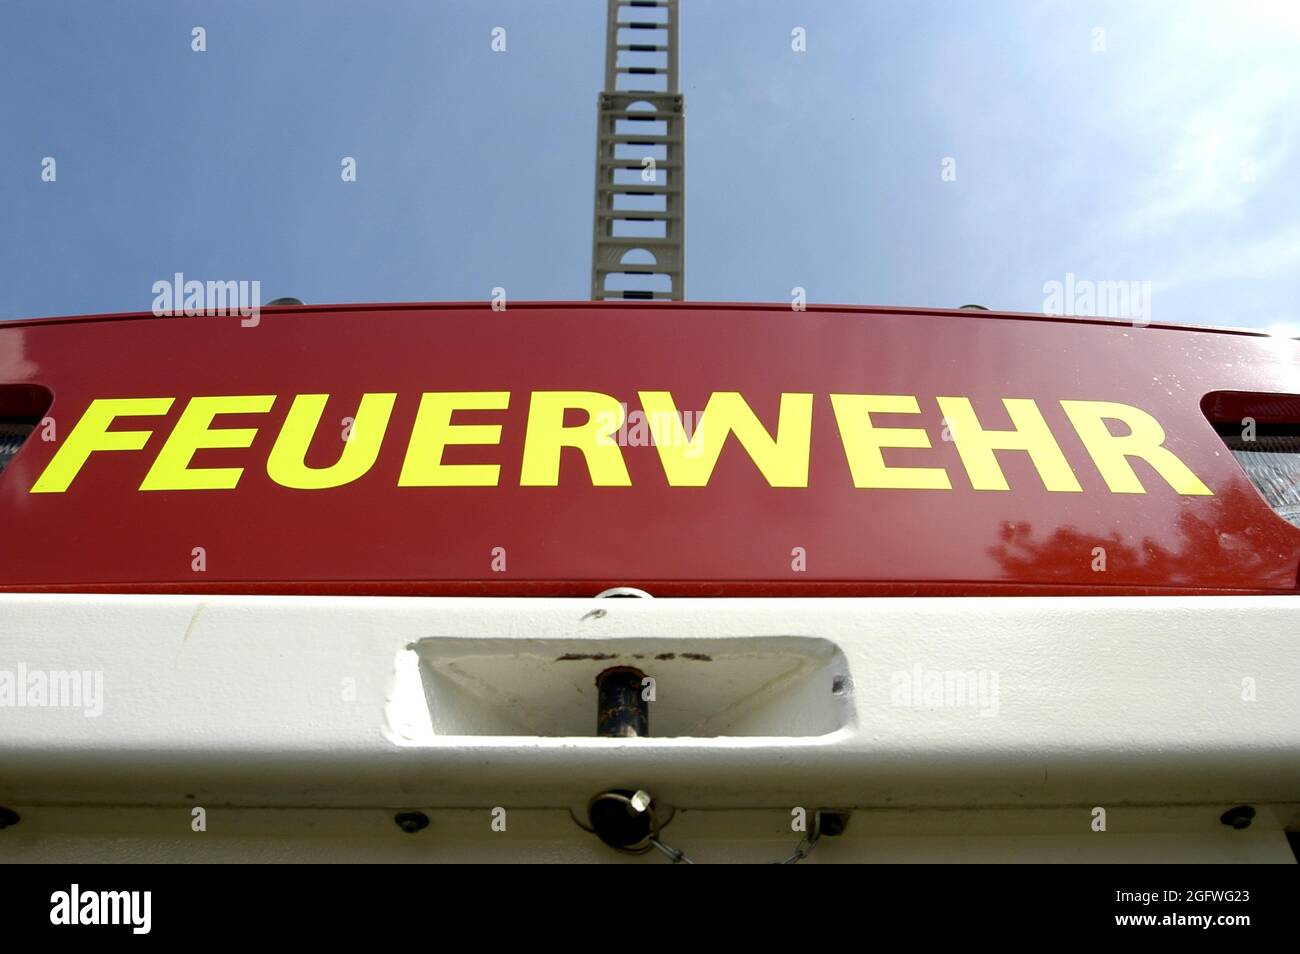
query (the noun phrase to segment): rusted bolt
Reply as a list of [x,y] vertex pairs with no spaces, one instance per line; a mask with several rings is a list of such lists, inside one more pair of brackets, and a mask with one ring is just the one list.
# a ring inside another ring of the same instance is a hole
[[649,736],[648,703],[642,692],[645,675],[640,669],[619,666],[604,670],[596,678],[598,693],[597,736],[628,738]]

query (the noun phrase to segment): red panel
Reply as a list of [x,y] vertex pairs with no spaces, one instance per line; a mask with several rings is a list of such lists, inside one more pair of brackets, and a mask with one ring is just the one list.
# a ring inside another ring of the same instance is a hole
[[[242,327],[238,318],[113,317],[18,323],[0,326],[0,384],[38,384],[54,392],[53,416],[62,442],[94,398],[176,397],[166,417],[119,419],[113,429],[154,429],[144,451],[93,453],[66,494],[28,493],[59,445],[34,435],[0,478],[0,589],[576,594],[613,584],[641,585],[659,594],[1296,591],[1300,531],[1272,513],[1226,451],[1199,407],[1209,391],[1300,394],[1300,343],[1244,333],[970,312],[695,305],[583,305],[401,305],[267,310],[257,327]],[[728,440],[707,487],[670,487],[654,446],[623,447],[632,487],[592,487],[581,453],[565,450],[558,488],[518,486],[530,393],[542,390],[598,390],[638,408],[638,390],[670,390],[679,409],[701,410],[713,391],[739,391],[772,432],[782,391],[814,394],[808,488],[771,488],[734,437]],[[283,488],[268,478],[264,463],[295,393],[331,394],[309,463],[325,466],[338,457],[338,424],[368,390],[399,395],[378,462],[364,477],[335,489],[308,491]],[[941,440],[940,396],[969,396],[984,428],[1010,428],[1001,398],[1035,399],[1084,492],[1048,493],[1025,452],[998,453],[1010,491],[974,491],[953,443]],[[396,483],[422,391],[511,391],[509,410],[457,412],[456,423],[502,423],[501,445],[451,448],[447,461],[500,463],[499,487],[399,488]],[[1214,493],[1182,497],[1143,463],[1134,464],[1146,494],[1111,493],[1062,409],[1061,399],[1118,402],[1138,406],[1161,422],[1170,448]],[[258,427],[251,449],[200,450],[192,465],[245,468],[235,490],[140,492],[139,484],[191,395],[277,394],[269,414],[220,417],[213,427]],[[952,490],[855,489],[829,397],[830,393],[915,394],[921,414],[878,417],[880,426],[925,427],[931,449],[885,449],[887,465],[947,468]],[[508,572],[491,571],[492,548],[505,547]],[[190,569],[195,546],[206,550],[206,572]],[[1107,549],[1106,571],[1094,571],[1094,547]],[[806,571],[792,570],[794,547],[806,551]]]

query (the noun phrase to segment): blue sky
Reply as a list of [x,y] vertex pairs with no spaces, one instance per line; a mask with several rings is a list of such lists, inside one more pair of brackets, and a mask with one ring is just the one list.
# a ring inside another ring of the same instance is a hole
[[[1152,319],[1272,328],[1300,322],[1300,2],[887,2],[682,0],[682,85],[687,107],[687,293],[694,300],[788,301],[795,285],[816,302],[1043,309],[1044,283],[1065,278],[1151,281]],[[281,294],[325,302],[487,299],[498,285],[513,299],[582,299],[588,295],[596,96],[602,82],[604,0],[356,2],[277,0],[83,2],[8,0],[0,7],[0,318],[150,309],[153,283],[180,271],[193,279],[260,279],[264,301]],[[357,158],[357,182],[340,180],[341,157]],[[207,29],[207,53],[190,50],[192,27]],[[507,28],[507,52],[490,50],[492,27]],[[790,30],[807,30],[807,52],[791,51]],[[56,158],[57,181],[41,182],[43,157]],[[946,158],[955,159],[956,181],[940,176]]]

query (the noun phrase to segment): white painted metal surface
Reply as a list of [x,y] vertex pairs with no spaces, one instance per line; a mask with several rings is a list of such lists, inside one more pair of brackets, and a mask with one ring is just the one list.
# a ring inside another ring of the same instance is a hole
[[[821,858],[1097,860],[1116,857],[1292,860],[1282,835],[1300,805],[1300,597],[601,600],[0,595],[0,672],[102,673],[102,711],[0,702],[0,803],[22,813],[23,823],[0,833],[0,857],[239,856],[243,850],[280,857],[617,858],[568,819],[596,791],[641,786],[678,812],[664,837],[691,852],[755,861],[794,847],[787,823],[794,806],[854,808],[849,836],[820,846]],[[678,724],[697,735],[617,741],[576,735],[571,695],[608,660],[558,658],[671,653],[708,658],[641,663],[657,680],[650,726]],[[394,810],[426,809],[435,823],[421,835],[403,835],[391,824]],[[1226,829],[1217,818],[1235,803],[1256,805],[1260,817],[1245,833]],[[188,828],[194,804],[224,820],[202,843]],[[506,807],[515,839],[487,827],[491,808]],[[1098,807],[1106,809],[1107,831],[1091,830]],[[449,689],[449,660],[467,676]]]

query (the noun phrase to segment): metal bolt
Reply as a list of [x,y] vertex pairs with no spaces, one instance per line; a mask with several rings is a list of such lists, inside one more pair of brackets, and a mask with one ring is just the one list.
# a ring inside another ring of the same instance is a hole
[[641,670],[632,667],[618,666],[603,671],[595,678],[598,691],[597,716],[597,735],[607,737],[635,738],[649,736],[648,703],[642,696],[642,685],[645,675]]
[[393,819],[401,830],[409,834],[414,834],[428,827],[430,823],[428,816],[424,812],[414,811],[398,812]]
[[588,804],[588,816],[592,831],[606,844],[617,849],[629,849],[639,845],[654,833],[654,819],[652,803],[648,794],[643,791],[609,790],[593,797]]
[[1257,812],[1253,806],[1241,805],[1228,809],[1220,818],[1221,823],[1238,830],[1242,830],[1251,826]]

